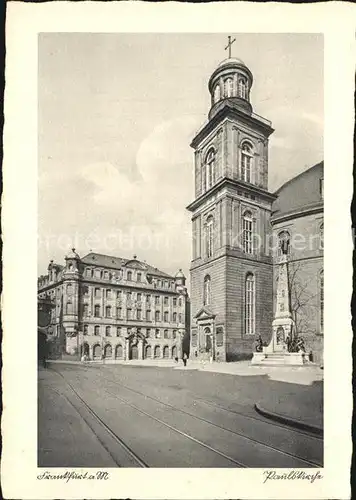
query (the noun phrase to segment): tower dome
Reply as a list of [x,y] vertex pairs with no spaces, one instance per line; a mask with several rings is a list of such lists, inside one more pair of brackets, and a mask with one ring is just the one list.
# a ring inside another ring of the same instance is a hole
[[186,279],[184,274],[182,270],[183,269],[179,269],[175,276],[175,281],[177,285],[185,286],[185,283]]
[[250,101],[250,91],[253,81],[253,76],[250,70],[242,60],[234,57],[230,57],[221,61],[210,77],[208,86],[211,97],[211,108],[209,114],[209,120],[221,109],[228,103],[235,107],[239,108],[246,112],[251,113],[252,109]]
[[66,260],[69,259],[80,259],[79,255],[78,254],[75,250],[75,248],[72,248],[68,253],[65,258]]

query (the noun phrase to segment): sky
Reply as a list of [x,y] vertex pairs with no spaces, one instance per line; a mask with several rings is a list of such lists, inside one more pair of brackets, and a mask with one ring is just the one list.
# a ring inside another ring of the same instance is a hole
[[[191,256],[191,215],[185,208],[194,198],[194,154],[190,143],[196,132],[207,120],[210,98],[207,85],[210,76],[220,61],[226,58],[227,34],[150,34],[40,33],[38,47],[38,274],[45,274],[50,259],[63,265],[65,255],[73,245],[82,257],[91,251],[128,258],[134,256],[171,274],[182,268],[188,278]],[[242,59],[255,76],[250,97],[254,112],[270,120],[275,131],[270,138],[269,155],[269,190],[274,191],[287,180],[323,159],[323,36],[318,34],[230,34],[237,40],[232,47],[232,56]]]

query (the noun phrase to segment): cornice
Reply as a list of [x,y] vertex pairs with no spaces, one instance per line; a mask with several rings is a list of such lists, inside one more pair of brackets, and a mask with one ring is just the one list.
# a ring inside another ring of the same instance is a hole
[[271,122],[252,112],[251,114],[245,113],[240,109],[239,109],[227,100],[222,108],[197,132],[190,145],[194,149],[196,149],[207,134],[208,134],[226,117],[236,118],[248,125],[251,125],[261,131],[264,136],[268,137],[272,134],[274,130],[271,126]]
[[186,209],[192,212],[198,208],[207,198],[221,189],[223,186],[228,185],[240,188],[246,190],[247,192],[255,194],[270,202],[272,202],[278,197],[274,194],[266,191],[259,187],[252,184],[247,184],[243,182],[226,177],[222,177],[214,186],[212,186],[209,190],[202,194],[195,200],[186,207]]

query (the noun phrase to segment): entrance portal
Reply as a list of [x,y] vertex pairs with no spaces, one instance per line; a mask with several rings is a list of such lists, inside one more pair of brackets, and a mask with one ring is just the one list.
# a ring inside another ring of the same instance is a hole
[[211,333],[211,331],[209,327],[208,327],[204,329],[205,339],[205,348],[206,352],[211,352],[212,348]]
[[138,349],[137,345],[133,345],[135,346],[131,346],[130,353],[130,359],[134,360],[137,359],[138,359]]

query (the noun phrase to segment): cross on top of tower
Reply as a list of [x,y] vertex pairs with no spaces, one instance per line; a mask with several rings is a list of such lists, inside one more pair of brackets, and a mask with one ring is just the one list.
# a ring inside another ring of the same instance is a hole
[[236,41],[236,39],[235,37],[232,41],[231,38],[233,37],[229,36],[228,37],[228,43],[226,47],[225,46],[225,50],[229,49],[229,58],[231,58],[231,48],[232,44]]

